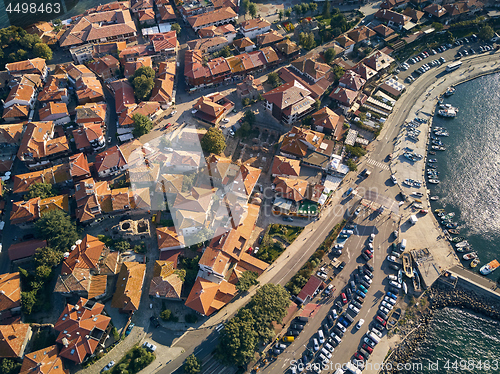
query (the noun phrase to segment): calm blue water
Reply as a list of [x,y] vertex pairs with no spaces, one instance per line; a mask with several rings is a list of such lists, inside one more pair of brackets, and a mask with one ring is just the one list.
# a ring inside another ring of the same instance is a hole
[[[495,74],[476,79],[458,86],[455,94],[445,99],[445,103],[449,103],[459,108],[458,116],[450,120],[435,116],[434,125],[448,128],[450,137],[441,137],[447,148],[446,152],[438,152],[433,156],[428,157],[438,159],[439,185],[430,185],[431,195],[440,195],[440,200],[432,203],[432,208],[442,208],[456,213],[454,220],[460,224],[460,236],[464,236],[478,254],[481,262],[476,268],[476,272],[483,265],[494,259],[500,260],[500,113],[500,92],[499,88],[500,74]],[[488,276],[496,280],[500,275],[500,269]]]
[[407,365],[405,370],[399,372],[406,374],[479,374],[484,373],[495,374],[500,372],[500,322],[459,309],[445,308],[435,313],[434,320],[431,324],[425,341],[419,347],[412,359]]

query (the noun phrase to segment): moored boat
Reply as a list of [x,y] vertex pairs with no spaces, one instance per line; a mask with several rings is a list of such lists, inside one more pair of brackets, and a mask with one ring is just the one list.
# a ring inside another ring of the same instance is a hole
[[444,94],[444,96],[448,97],[449,96],[453,95],[455,93],[456,89],[453,87],[448,87]]
[[443,117],[451,118],[456,117],[457,113],[457,111],[451,108],[446,108],[448,109],[442,109],[438,110],[438,115],[442,116]]
[[416,292],[420,292],[421,290],[420,279],[418,273],[416,269],[413,269],[413,276],[414,274],[413,281],[413,285]]
[[432,155],[436,155],[436,152],[432,151],[429,151],[429,154]]
[[474,259],[478,257],[477,252],[469,252],[471,253],[467,253],[463,255],[463,259],[465,260],[469,260]]
[[401,285],[402,281],[402,276],[403,274],[401,268],[398,272],[398,281]]
[[457,243],[461,242],[465,239],[462,237],[456,237],[452,239],[452,242]]
[[467,240],[463,240],[458,243],[454,245],[458,248],[469,246],[469,244]]
[[439,184],[440,182],[439,180],[435,179],[429,179],[428,182],[432,184]]
[[477,258],[475,259],[470,263],[470,267],[473,268],[474,268],[479,264],[480,260]]
[[455,229],[449,229],[448,231],[450,234],[457,235],[459,234],[459,230]]
[[408,292],[408,288],[406,282],[403,282],[402,284],[404,293],[407,294]]
[[444,212],[445,210],[441,208],[438,208],[433,211],[436,213]]
[[500,263],[495,259],[490,262],[482,267],[481,266],[480,273],[483,275],[487,275],[494,271],[499,267],[500,267]]
[[462,253],[470,252],[471,251],[471,247],[470,246],[466,246],[464,247],[460,247],[456,248],[456,251]]
[[412,278],[413,277],[413,273],[411,263],[411,258],[409,253],[403,253],[402,260],[403,258],[403,269],[405,274],[408,278]]

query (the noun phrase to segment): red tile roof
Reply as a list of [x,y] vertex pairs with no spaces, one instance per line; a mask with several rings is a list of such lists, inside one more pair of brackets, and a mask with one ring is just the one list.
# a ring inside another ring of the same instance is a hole
[[0,312],[4,311],[21,306],[21,294],[20,275],[18,271],[13,273],[6,273],[0,275]]
[[272,175],[295,176],[299,176],[300,172],[300,160],[295,160],[281,156],[275,155],[272,166]]
[[58,355],[58,349],[56,345],[53,345],[25,355],[19,374],[69,374],[69,371],[65,369],[62,359]]
[[88,177],[90,176],[90,170],[86,155],[82,153],[78,153],[71,156],[69,160],[70,169],[70,173],[73,178]]
[[112,307],[121,309],[123,311],[134,312],[138,310],[142,293],[142,287],[146,268],[146,264],[141,264],[137,262],[124,262],[118,275],[116,289],[111,304]]
[[105,244],[93,236],[87,234],[76,247],[76,248],[71,251],[69,256],[63,261],[61,272],[63,274],[67,273],[68,274],[72,272],[75,268],[96,269],[98,268],[97,264],[105,248]]
[[5,358],[15,358],[22,357],[23,352],[26,347],[25,347],[24,343],[27,336],[30,332],[30,325],[22,323],[15,323],[8,325],[0,325],[0,357]]

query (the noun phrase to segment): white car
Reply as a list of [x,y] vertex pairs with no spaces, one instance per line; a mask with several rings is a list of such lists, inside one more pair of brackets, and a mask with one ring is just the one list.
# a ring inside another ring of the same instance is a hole
[[385,301],[383,301],[382,300],[381,305],[384,307],[390,310],[394,309],[393,308],[393,305]]
[[318,351],[319,349],[319,345],[317,339],[313,339],[313,347],[314,351]]
[[103,371],[107,371],[111,369],[111,366],[112,368],[115,364],[115,362],[114,361],[110,361],[102,370]]
[[111,136],[110,138],[109,136],[107,139],[108,144],[110,144],[112,140]]
[[349,306],[349,310],[350,308],[356,315],[358,314],[360,310],[356,307],[354,305],[350,304]]
[[229,119],[225,118],[223,119],[222,120],[223,123],[228,123],[229,121]]
[[388,254],[387,259],[389,262],[397,263],[397,260],[395,256],[391,256],[389,255]]
[[364,319],[360,319],[356,325],[356,328],[358,329],[362,328],[361,327],[364,323],[365,322]]
[[337,323],[336,327],[339,328],[344,334],[346,331],[346,330],[345,326],[340,323]]
[[394,184],[397,184],[397,180],[395,176],[396,175],[391,175],[391,179]]
[[400,283],[392,281],[391,282],[390,280],[389,285],[398,289],[402,289],[400,288],[402,287]]
[[375,234],[373,232],[371,235],[370,233],[370,237],[369,240],[371,244],[373,242],[375,238]]
[[386,308],[381,305],[379,308],[379,310],[388,315],[390,312],[390,310]]
[[340,244],[337,244],[332,248],[336,250],[338,249],[342,249],[344,248],[344,244],[342,243],[338,243]]
[[152,352],[153,352],[157,349],[156,345],[152,344],[153,343],[144,342],[143,345],[143,347]]
[[378,337],[382,338],[383,334],[378,330],[374,328],[372,328],[371,332],[378,336]]
[[397,238],[398,238],[398,230],[394,230],[393,233],[394,237]]
[[170,115],[172,116],[176,114],[178,112],[175,110],[173,111],[172,111]]
[[369,284],[371,285],[372,281],[372,279],[365,274],[363,277],[363,280]]
[[390,280],[388,281],[396,281],[398,280],[397,276],[389,274],[387,278]]
[[385,296],[384,299],[384,301],[391,304],[391,305],[395,305],[396,304],[396,300],[392,299],[391,297]]

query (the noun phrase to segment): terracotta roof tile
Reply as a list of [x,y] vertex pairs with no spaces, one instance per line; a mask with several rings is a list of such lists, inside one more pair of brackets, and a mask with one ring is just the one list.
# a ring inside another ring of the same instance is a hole
[[7,358],[14,358],[21,357],[25,348],[24,343],[26,337],[30,331],[30,325],[22,323],[15,323],[8,325],[0,325],[0,357]]
[[142,292],[142,288],[146,267],[146,265],[135,262],[124,262],[119,273],[115,292],[111,304],[112,307],[120,309],[124,311],[133,312],[137,311],[139,307]]
[[14,244],[13,244],[8,248],[9,260],[13,261],[24,258],[33,256],[37,248],[43,248],[47,246],[47,242],[44,240],[38,240],[34,239],[36,240],[31,240]]
[[25,355],[19,374],[67,374],[70,372],[64,368],[63,362],[58,355],[58,349],[56,345],[53,345]]
[[185,247],[184,237],[176,232],[175,227],[163,227],[156,229],[156,234],[158,242],[158,247],[160,250],[165,249],[181,247]]
[[21,294],[20,275],[18,271],[14,273],[6,273],[0,275],[0,312],[21,306]]
[[277,155],[275,155],[272,166],[272,175],[278,175],[299,176],[300,172],[300,160],[296,160]]

